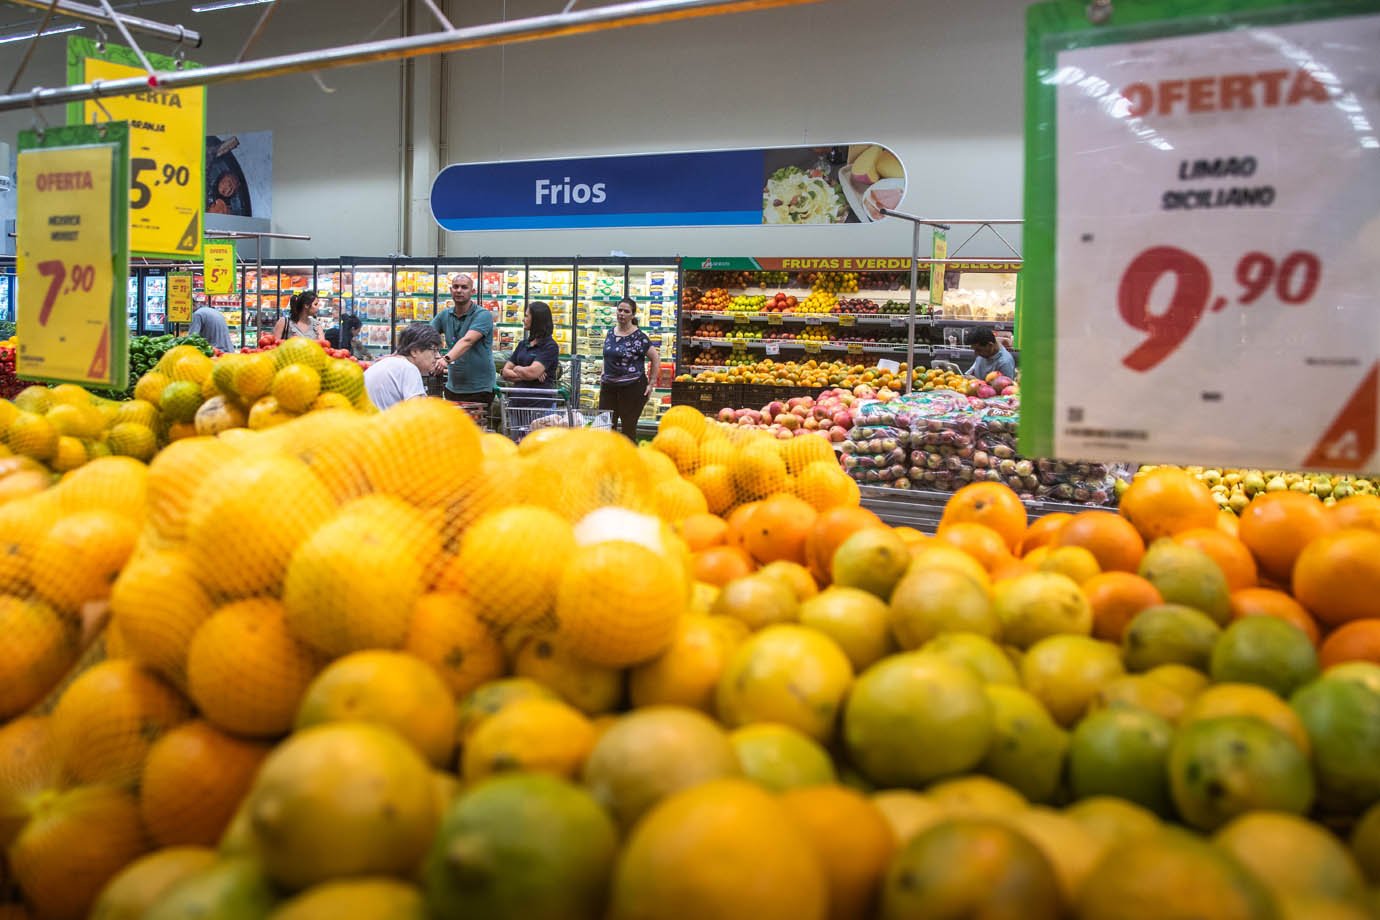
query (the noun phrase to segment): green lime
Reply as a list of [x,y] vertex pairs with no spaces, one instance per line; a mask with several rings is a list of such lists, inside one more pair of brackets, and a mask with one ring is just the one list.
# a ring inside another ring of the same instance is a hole
[[787,789],[830,784],[836,780],[835,768],[827,752],[817,742],[795,729],[779,724],[759,723],[740,728],[728,736],[744,775],[749,779],[774,792],[783,792]]
[[1230,588],[1225,575],[1215,561],[1202,550],[1176,543],[1172,539],[1163,538],[1152,544],[1143,556],[1137,573],[1155,586],[1167,604],[1181,604],[1203,612],[1219,625],[1225,625],[1231,618],[1230,599]]
[[1166,664],[1179,664],[1203,671],[1207,671],[1212,649],[1222,630],[1209,616],[1198,610],[1178,604],[1165,604],[1148,608],[1136,615],[1126,629],[1122,643],[1123,655],[1127,669],[1134,672],[1144,672]]
[[1215,683],[1233,682],[1260,685],[1284,697],[1318,676],[1319,666],[1316,651],[1309,637],[1297,626],[1276,617],[1255,616],[1242,618],[1232,623],[1222,634],[1214,645],[1210,661],[1210,675]]
[[1174,738],[1169,757],[1169,775],[1172,797],[1182,819],[1189,825],[1204,830],[1214,830],[1239,815],[1254,810],[1272,810],[1303,815],[1312,804],[1315,794],[1314,780],[1306,757],[1285,733],[1254,717],[1232,716],[1191,722],[1179,729]]
[[893,859],[881,897],[880,920],[923,920],[964,917],[1019,917],[1029,920],[1063,917],[1062,901],[1056,870],[1040,849],[1024,835],[994,819],[960,819],[941,822],[915,835]]
[[1290,705],[1302,720],[1312,745],[1313,768],[1318,782],[1320,803],[1325,809],[1353,814],[1380,800],[1380,695],[1360,683],[1331,677],[1323,677],[1299,689],[1290,697]]
[[260,866],[253,860],[235,859],[218,862],[207,868],[184,877],[176,883],[143,915],[145,920],[247,920],[265,916],[276,902],[276,893]]
[[1166,720],[1146,710],[1127,707],[1114,707],[1088,715],[1073,731],[1069,755],[1069,776],[1072,793],[1078,799],[1104,795],[1121,797],[1166,817],[1172,813],[1169,786],[1166,770],[1174,730]]
[[977,769],[1015,788],[1031,802],[1046,803],[1054,799],[1059,788],[1069,743],[1068,733],[1058,725],[1035,697],[1020,687],[989,684],[983,688],[993,710],[993,734],[991,744]]
[[593,920],[602,916],[604,899],[616,855],[616,833],[611,819],[588,792],[560,778],[538,773],[510,773],[491,778],[470,789],[452,803],[433,842],[423,873],[427,902],[435,915],[491,920],[495,918],[523,918],[527,920]]
[[852,762],[870,780],[884,786],[921,786],[934,780],[971,770],[984,758],[993,736],[993,709],[978,678],[971,669],[925,652],[909,652],[889,657],[865,671],[855,682],[845,706],[843,737]]
[[1278,915],[1269,893],[1253,875],[1224,851],[1188,832],[1166,828],[1152,834],[1138,836],[1110,848],[1085,882],[1079,898],[1078,920],[1163,920],[1167,918],[1215,918],[1219,920],[1274,920]]

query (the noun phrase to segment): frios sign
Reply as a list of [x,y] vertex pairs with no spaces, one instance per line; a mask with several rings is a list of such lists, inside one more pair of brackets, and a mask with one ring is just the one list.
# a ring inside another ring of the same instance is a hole
[[1293,469],[1371,470],[1380,468],[1380,66],[1380,2],[1306,2],[1285,6],[1253,0],[1205,0],[1187,19],[1159,18],[1184,6],[1171,0],[1116,5],[1109,24],[1089,25],[1086,4],[1059,1],[1033,7],[1025,283],[1023,290],[1023,448],[1033,455]]

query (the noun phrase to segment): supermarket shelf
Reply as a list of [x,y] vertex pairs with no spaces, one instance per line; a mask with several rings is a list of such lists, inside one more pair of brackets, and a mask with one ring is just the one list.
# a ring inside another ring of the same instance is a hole
[[[750,313],[689,310],[684,312],[687,319],[702,319],[725,320],[772,323],[771,317],[781,317],[781,322],[802,323],[809,325],[840,324],[905,326],[908,321],[908,314],[867,314],[839,313],[817,314],[789,312]],[[916,315],[916,326],[982,326],[1003,329],[1012,329],[1015,322],[1004,320],[979,320]]]
[[733,339],[692,337],[688,340],[691,345],[704,345],[732,347],[741,343],[743,347],[759,350],[766,350],[767,343],[809,351],[817,344],[818,350],[845,353],[851,351],[866,353],[903,353],[907,350],[905,344],[891,345],[881,345],[861,343],[841,343],[825,342],[813,343],[797,340],[775,339]]
[[[918,489],[905,490],[887,487],[860,485],[862,506],[874,512],[889,526],[910,526],[932,535],[936,531],[946,503],[953,493]],[[1077,513],[1089,510],[1089,506],[1077,504],[1045,501],[1025,501],[1030,520],[1054,513]]]

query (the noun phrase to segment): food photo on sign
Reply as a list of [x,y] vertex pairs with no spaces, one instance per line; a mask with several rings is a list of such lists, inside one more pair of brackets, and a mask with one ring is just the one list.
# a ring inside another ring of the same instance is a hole
[[879,144],[854,144],[826,147],[770,148],[764,151],[763,224],[821,224],[866,223],[886,219],[882,209],[897,209],[905,193],[904,167],[893,152]]
[[272,131],[211,135],[206,136],[206,170],[205,209],[208,219],[214,227],[216,217],[268,219],[272,210]]

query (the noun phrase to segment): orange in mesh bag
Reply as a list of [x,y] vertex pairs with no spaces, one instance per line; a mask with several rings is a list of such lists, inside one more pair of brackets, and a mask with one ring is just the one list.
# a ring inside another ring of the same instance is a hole
[[[259,852],[267,875],[293,888],[360,870],[411,876],[436,815],[401,797],[419,775],[400,752],[455,768],[469,757],[476,774],[547,761],[560,771],[576,771],[596,730],[577,710],[601,714],[621,705],[624,668],[652,663],[675,644],[691,601],[691,552],[670,525],[753,504],[785,488],[800,498],[772,503],[755,540],[760,557],[800,560],[799,526],[785,512],[806,514],[848,501],[817,448],[724,427],[690,411],[671,411],[661,425],[670,440],[640,450],[607,431],[555,430],[525,439],[521,447],[479,432],[463,412],[436,400],[414,400],[374,416],[316,412],[256,433],[242,429],[179,441],[152,460],[143,540],[115,583],[107,647],[126,657],[89,668],[57,704],[99,668],[117,668],[140,693],[121,690],[121,710],[152,715],[140,728],[122,727],[125,743],[101,770],[126,774],[145,834],[138,847],[217,835],[233,812],[225,852]],[[330,764],[333,750],[387,779],[388,793],[368,807],[406,807],[406,847],[385,847],[350,778]],[[560,710],[567,733],[545,733],[546,713],[511,713],[495,687],[524,683],[502,677],[509,667],[534,678],[533,694],[559,693],[576,711]],[[396,675],[335,683],[326,679],[360,656],[382,655],[428,667],[430,691]],[[304,723],[360,718],[390,724],[409,740],[399,745],[354,728],[302,745]],[[447,732],[470,736],[498,711],[508,715],[455,758]],[[271,743],[274,778],[254,781],[246,798],[246,775]],[[19,884],[35,907],[45,895],[41,875],[31,871]],[[453,793],[454,776],[441,775],[427,799],[434,809]],[[45,873],[67,866],[61,853],[34,848]],[[28,560],[11,566],[30,595]],[[103,739],[98,725],[63,732]],[[465,701],[459,733],[451,700]],[[724,549],[722,532],[701,550]],[[21,808],[20,828],[35,824]]]

